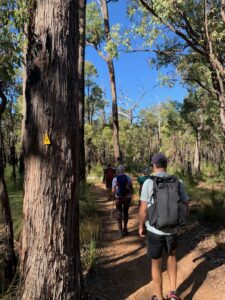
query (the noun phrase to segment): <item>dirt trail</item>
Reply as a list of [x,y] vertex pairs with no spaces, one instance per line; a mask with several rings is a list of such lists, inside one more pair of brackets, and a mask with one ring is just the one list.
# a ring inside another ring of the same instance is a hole
[[[97,184],[93,189],[97,202],[99,215],[102,219],[105,233],[105,239],[102,251],[102,261],[98,268],[97,272],[91,276],[87,281],[87,287],[90,292],[91,299],[100,300],[150,300],[152,293],[152,287],[150,275],[150,265],[149,260],[146,254],[146,248],[145,241],[138,237],[138,204],[132,205],[130,209],[129,230],[129,235],[122,238],[119,237],[115,219],[115,209],[112,210],[113,206],[112,201],[107,200],[106,192],[102,184]],[[183,300],[225,300],[225,263],[224,256],[220,258],[221,245],[216,244],[213,240],[210,233],[198,221],[193,219],[190,225],[181,236],[181,245],[178,252],[178,288]],[[164,294],[168,293],[168,281],[166,271],[163,272],[164,288]]]

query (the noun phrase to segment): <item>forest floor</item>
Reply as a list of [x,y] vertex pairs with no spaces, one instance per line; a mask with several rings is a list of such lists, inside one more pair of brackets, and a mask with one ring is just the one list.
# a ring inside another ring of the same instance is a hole
[[[150,275],[150,263],[146,253],[146,245],[144,239],[139,238],[138,233],[138,206],[137,199],[130,208],[129,231],[129,235],[123,238],[119,237],[115,217],[115,208],[112,201],[108,201],[106,191],[103,184],[95,184],[93,187],[93,194],[97,203],[99,217],[101,218],[105,235],[103,245],[101,251],[101,258],[98,266],[96,270],[87,276],[86,281],[87,290],[91,300],[150,300],[152,295],[152,285]],[[178,290],[183,300],[225,300],[225,231],[223,226],[209,224],[200,222],[193,207],[190,217],[190,223],[182,232],[180,238],[180,246],[177,252],[178,262]],[[163,275],[164,296],[166,295],[169,288],[167,275],[164,270]],[[192,200],[192,207],[196,205]]]

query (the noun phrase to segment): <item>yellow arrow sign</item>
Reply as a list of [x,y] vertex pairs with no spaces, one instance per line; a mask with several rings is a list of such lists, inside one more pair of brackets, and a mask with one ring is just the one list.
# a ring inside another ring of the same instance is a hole
[[48,135],[49,134],[44,134],[43,140],[43,144],[46,145],[50,145],[51,144],[50,139]]

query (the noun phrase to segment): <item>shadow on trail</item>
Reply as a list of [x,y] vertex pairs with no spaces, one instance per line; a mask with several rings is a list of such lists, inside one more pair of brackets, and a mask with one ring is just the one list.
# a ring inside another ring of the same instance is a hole
[[[128,237],[116,240],[112,238],[116,231],[115,227],[115,219],[113,220],[114,226],[112,229],[113,224],[108,222],[109,211],[104,211],[104,205],[108,204],[107,209],[111,209],[112,205],[108,203],[106,191],[103,188],[94,186],[93,193],[97,196],[96,201],[99,207],[99,215],[103,221],[103,226],[107,233],[107,238],[104,243],[103,250],[110,249],[110,243],[117,243],[112,246],[115,248],[119,247],[120,249],[118,256],[112,251],[103,261],[98,267],[97,272],[90,277],[87,282],[88,289],[95,292],[89,298],[93,300],[123,300],[130,296],[150,282],[150,263],[145,250],[145,242],[138,237],[137,227],[138,221],[138,205],[132,205],[130,211],[130,216],[136,217],[134,225]],[[204,223],[201,224],[194,212],[190,217],[189,225],[182,229],[182,233],[179,239],[180,246],[177,252],[178,261],[194,250],[201,241],[211,234],[218,234],[223,227],[215,225],[214,227]],[[179,287],[179,293],[183,293],[191,288],[191,290],[184,300],[192,300],[196,292],[204,282],[209,271],[219,267],[222,263],[212,264],[207,264],[207,257],[214,256],[218,250],[217,247],[202,255],[205,260],[198,265],[189,276]],[[131,245],[137,248],[127,251]]]
[[[178,291],[180,294],[191,288],[191,289],[188,293],[183,299],[184,300],[192,300],[195,294],[204,282],[209,272],[225,264],[225,255],[223,255],[223,257],[218,258],[219,254],[221,251],[221,249],[225,249],[225,243],[221,244],[209,251],[194,259],[193,262],[195,262],[199,260],[200,259],[204,258],[204,260],[199,264],[196,267],[190,275],[183,283],[179,286]],[[217,257],[216,261],[215,257]]]

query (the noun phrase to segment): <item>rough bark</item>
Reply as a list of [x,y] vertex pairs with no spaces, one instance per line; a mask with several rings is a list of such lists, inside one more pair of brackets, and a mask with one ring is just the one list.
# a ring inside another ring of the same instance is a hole
[[84,106],[85,92],[84,93],[85,86],[84,76],[85,54],[85,19],[86,13],[85,15],[86,7],[86,0],[79,0],[79,54],[78,65],[79,87],[79,116],[80,138],[80,180],[81,182],[85,182],[85,157],[84,136]]
[[[26,100],[26,110],[23,146],[24,150],[25,170],[23,220],[21,265],[22,283],[22,300],[46,300],[53,299],[58,300],[81,299],[81,280],[79,246],[79,205],[78,198],[79,176],[79,131],[78,66],[79,31],[78,24],[78,1],[70,0],[37,0],[32,2],[30,10],[30,18],[28,28],[28,40],[26,64],[26,70],[27,74],[25,94]],[[43,138],[46,133],[52,145],[44,145]]]
[[[113,133],[113,142],[114,148],[115,162],[120,163],[122,159],[122,155],[119,142],[119,125],[118,116],[117,95],[116,86],[115,73],[113,59],[109,57],[106,59],[109,72],[110,80],[110,84],[112,100],[112,113]],[[104,21],[104,30],[107,43],[110,39],[110,29],[109,20],[108,9],[106,0],[101,0],[101,8]]]
[[14,250],[14,243],[13,226],[9,199],[6,185],[4,177],[3,144],[3,139],[1,129],[1,117],[6,107],[7,100],[5,95],[0,88],[0,96],[1,100],[0,111],[0,200],[2,211],[4,225],[5,233],[4,231],[5,238],[5,242],[4,265],[4,279],[6,287],[12,280],[16,270],[16,258]]

